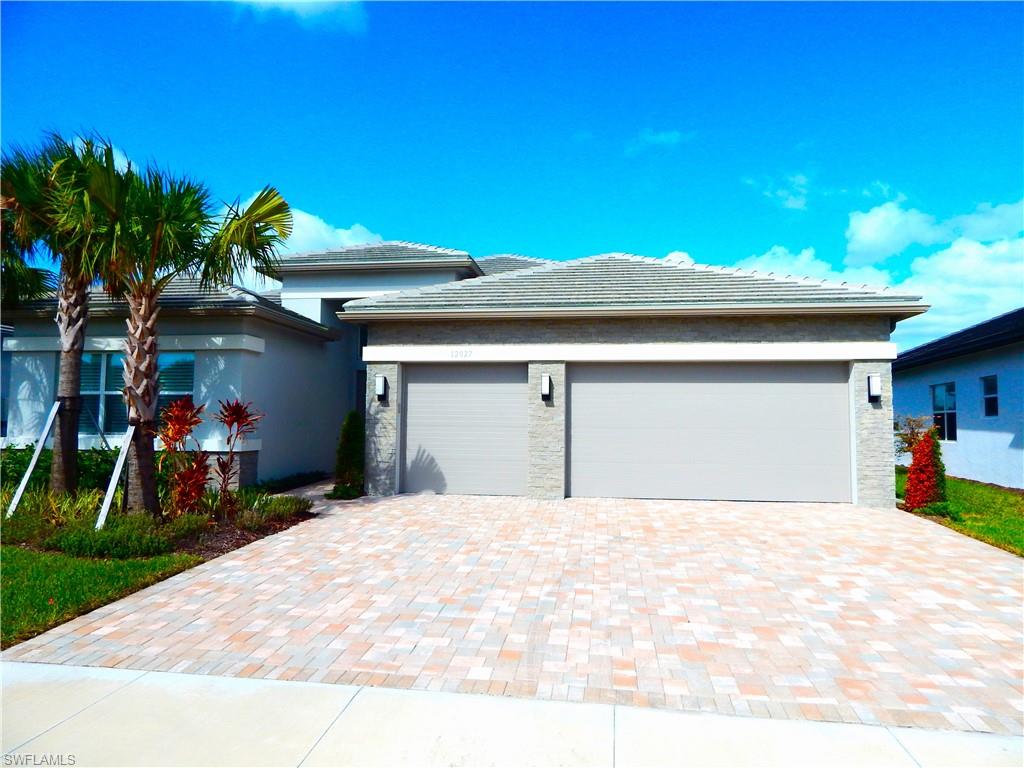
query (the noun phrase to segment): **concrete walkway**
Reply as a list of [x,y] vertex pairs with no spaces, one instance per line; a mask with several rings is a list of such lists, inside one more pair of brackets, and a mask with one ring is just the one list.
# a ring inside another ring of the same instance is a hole
[[713,766],[1020,766],[1024,760],[1024,738],[905,728],[688,713],[617,705],[541,701],[477,695],[59,665],[6,662],[1,665],[4,765],[147,766],[237,765],[326,766],[462,765]]

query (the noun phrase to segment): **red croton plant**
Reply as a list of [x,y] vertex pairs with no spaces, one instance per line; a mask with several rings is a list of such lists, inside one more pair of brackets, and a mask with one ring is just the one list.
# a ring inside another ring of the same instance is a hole
[[257,422],[265,415],[253,409],[252,402],[244,403],[237,399],[229,401],[219,401],[220,408],[213,418],[226,426],[228,433],[226,441],[228,449],[226,455],[217,457],[215,473],[218,479],[220,500],[222,510],[229,519],[233,519],[237,512],[237,501],[231,490],[231,484],[238,471],[235,461],[235,453],[239,442],[256,431]]
[[904,498],[904,506],[909,511],[914,511],[945,500],[946,496],[945,481],[945,469],[941,458],[940,447],[935,429],[930,429],[914,446],[912,452],[912,462],[908,472]]
[[164,451],[160,458],[160,467],[166,459],[171,462],[170,489],[170,516],[177,516],[196,512],[205,490],[209,471],[209,455],[200,449],[198,441],[193,438],[196,450],[186,451],[186,442],[196,428],[202,421],[201,416],[206,406],[195,406],[189,396],[174,401],[161,411],[161,424],[158,435],[163,443]]

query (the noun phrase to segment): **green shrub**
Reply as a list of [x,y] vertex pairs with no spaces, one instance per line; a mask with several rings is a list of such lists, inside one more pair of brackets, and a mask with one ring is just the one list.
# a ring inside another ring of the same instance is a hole
[[70,555],[81,557],[97,557],[119,559],[150,556],[168,553],[172,550],[172,541],[160,531],[152,519],[146,515],[119,516],[109,518],[104,528],[97,531],[91,526],[78,525],[60,530],[43,543],[44,548],[62,551]]
[[961,514],[947,502],[936,502],[914,510],[920,514],[947,518],[956,522],[961,522],[963,518]]
[[208,515],[198,514],[185,514],[172,519],[164,524],[159,531],[161,535],[173,542],[196,537],[207,531],[211,525],[211,519]]
[[[114,449],[79,449],[78,455],[79,477],[79,490],[105,490],[113,473],[118,451]],[[16,487],[26,471],[34,450],[32,446],[25,447],[11,447],[0,449],[0,485],[7,487]],[[30,478],[29,488],[43,488],[48,485],[52,458],[52,449],[44,448]],[[160,492],[165,492],[169,478],[169,464],[164,461],[164,469],[160,469],[161,450],[157,455],[157,484]]]
[[292,496],[262,496],[255,504],[244,506],[237,516],[236,523],[238,527],[252,531],[258,531],[276,522],[281,522],[289,520],[299,515],[309,512],[312,506],[312,502],[304,498]]
[[25,492],[16,511],[10,518],[6,518],[6,511],[14,492],[7,487],[0,495],[0,502],[3,506],[0,527],[0,536],[5,544],[23,543],[38,544],[56,532],[66,527],[87,526],[96,522],[104,493],[98,490],[80,491],[75,497],[68,494],[54,494],[45,488],[34,488]]
[[365,461],[364,455],[365,439],[365,432],[362,412],[354,409],[346,417],[343,424],[336,454],[335,478],[338,484],[361,490],[363,486]]
[[343,483],[336,483],[331,491],[325,494],[325,498],[331,499],[350,500],[362,497],[364,495],[361,487],[356,487]]
[[[28,466],[34,451],[32,446],[25,447],[7,447],[0,450],[0,483],[5,487],[15,488],[19,484]],[[48,483],[52,460],[52,450],[44,449],[41,454],[29,482],[29,489],[45,487]]]
[[258,488],[253,487],[241,488],[235,492],[235,497],[240,510],[257,510],[263,507],[271,497],[270,494]]
[[328,476],[326,472],[320,471],[310,471],[290,475],[262,482],[250,487],[250,488],[272,494],[284,492],[320,481]]

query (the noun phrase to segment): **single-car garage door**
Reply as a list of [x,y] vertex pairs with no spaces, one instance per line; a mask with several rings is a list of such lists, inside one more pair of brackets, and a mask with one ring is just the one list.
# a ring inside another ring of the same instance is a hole
[[695,364],[595,364],[571,366],[569,399],[569,489],[572,496],[840,502],[851,501],[848,366],[844,363],[703,363]]
[[527,409],[527,367],[523,365],[408,365],[403,368],[403,468],[400,485],[403,492],[431,490],[441,493],[464,494],[524,495],[527,487],[528,414]]

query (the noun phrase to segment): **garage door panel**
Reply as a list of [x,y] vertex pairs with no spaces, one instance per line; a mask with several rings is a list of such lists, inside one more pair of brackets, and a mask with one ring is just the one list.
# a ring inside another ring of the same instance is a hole
[[526,492],[527,454],[527,371],[524,365],[410,365],[403,368],[403,468],[401,487],[404,492],[431,490],[443,493],[518,495]]
[[850,497],[849,414],[846,364],[674,364],[574,365],[570,371],[569,426],[569,483],[572,496],[848,501]]

